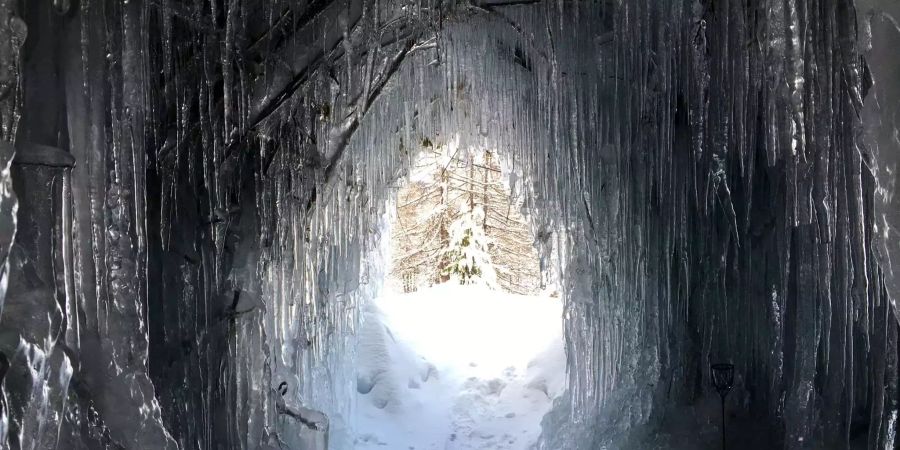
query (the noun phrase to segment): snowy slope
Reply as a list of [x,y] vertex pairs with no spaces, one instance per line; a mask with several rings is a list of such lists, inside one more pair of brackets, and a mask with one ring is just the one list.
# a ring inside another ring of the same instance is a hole
[[535,442],[540,432],[540,420],[550,408],[553,399],[564,390],[565,362],[561,334],[561,307],[559,299],[510,295],[475,286],[442,285],[419,293],[387,296],[368,308],[360,335],[358,393],[358,436],[355,448],[407,449],[525,449]]

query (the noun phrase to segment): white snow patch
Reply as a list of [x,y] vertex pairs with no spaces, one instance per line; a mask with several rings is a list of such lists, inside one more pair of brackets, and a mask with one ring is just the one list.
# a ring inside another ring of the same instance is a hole
[[565,359],[562,338],[561,305],[559,299],[542,296],[517,296],[481,287],[446,284],[412,294],[389,294],[367,308],[360,336],[357,435],[355,449],[528,449],[540,435],[540,420],[565,388]]

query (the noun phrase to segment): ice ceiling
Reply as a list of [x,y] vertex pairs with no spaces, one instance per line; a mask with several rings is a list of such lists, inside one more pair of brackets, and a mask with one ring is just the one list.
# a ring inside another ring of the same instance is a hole
[[898,408],[898,321],[894,302],[900,295],[900,205],[896,186],[900,147],[900,5],[888,0],[655,1],[227,0],[0,0],[0,255],[5,262],[0,293],[0,372],[3,382],[0,440],[13,448],[139,449],[304,448],[305,407],[328,414],[332,448],[350,447],[357,306],[377,293],[382,272],[377,250],[385,201],[422,144],[456,134],[467,144],[507,149],[545,264],[556,264],[564,286],[569,391],[543,423],[542,449],[593,449],[618,442],[632,429],[662,424],[680,409],[710,396],[708,364],[733,361],[738,377],[728,407],[773,448],[893,448]]

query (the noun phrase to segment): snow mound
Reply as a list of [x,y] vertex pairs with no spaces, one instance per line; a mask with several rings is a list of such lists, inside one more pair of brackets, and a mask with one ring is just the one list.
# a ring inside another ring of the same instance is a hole
[[354,448],[428,449],[528,449],[539,437],[541,419],[565,388],[565,359],[562,341],[561,305],[558,299],[507,294],[476,286],[443,285],[418,293],[388,296],[367,307],[360,335],[358,391],[358,433]]

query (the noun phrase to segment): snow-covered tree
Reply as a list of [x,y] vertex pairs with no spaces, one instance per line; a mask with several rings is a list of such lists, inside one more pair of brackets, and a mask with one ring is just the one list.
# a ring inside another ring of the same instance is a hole
[[438,155],[426,147],[417,167],[413,169],[410,177],[398,192],[396,213],[392,226],[393,234],[392,245],[393,259],[392,276],[402,284],[405,291],[414,291],[418,286],[438,284],[446,279],[442,274],[442,268],[445,264],[443,251],[449,244],[449,228],[455,218],[456,211],[448,203],[447,172],[438,170]]
[[539,289],[541,281],[537,254],[533,246],[533,236],[520,212],[523,199],[511,195],[496,155],[488,151],[464,150],[453,144],[435,146],[428,140],[424,140],[422,153],[405,184],[398,193],[397,212],[393,225],[393,275],[408,292],[422,285],[431,285],[449,281],[453,273],[463,276],[462,282],[467,282],[471,274],[463,275],[451,266],[459,263],[460,245],[466,239],[465,230],[471,230],[472,236],[468,240],[477,239],[484,259],[475,261],[474,267],[462,266],[460,270],[484,270],[485,265],[490,263],[492,284],[510,292],[525,294],[533,293]]
[[496,287],[496,275],[489,251],[490,239],[484,234],[484,211],[480,206],[476,206],[474,210],[461,212],[456,221],[451,225],[449,246],[444,250],[446,264],[441,271],[443,275],[460,284],[482,284],[492,287]]

